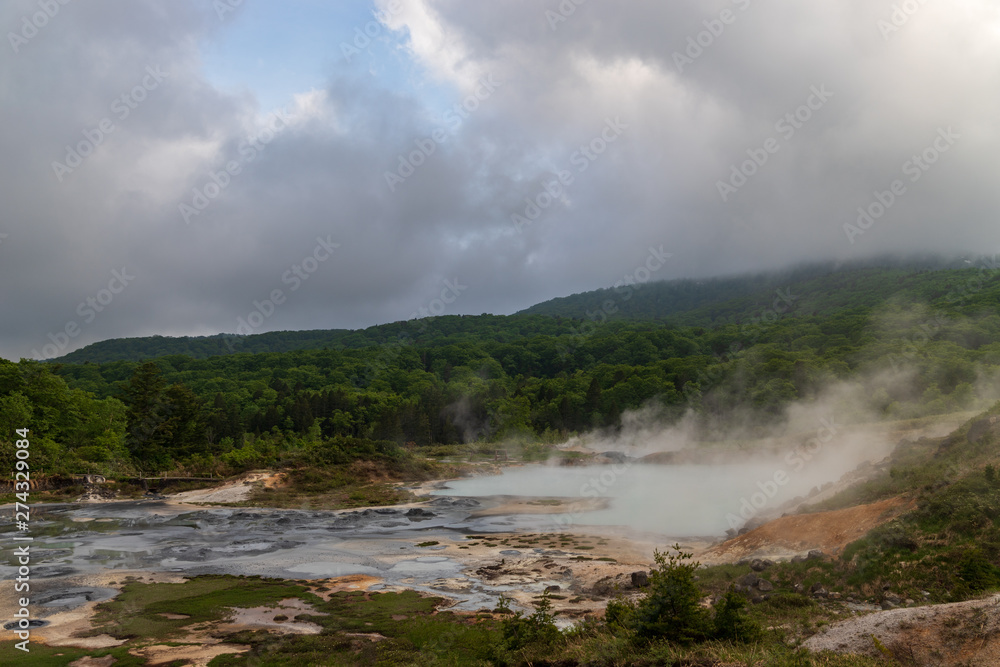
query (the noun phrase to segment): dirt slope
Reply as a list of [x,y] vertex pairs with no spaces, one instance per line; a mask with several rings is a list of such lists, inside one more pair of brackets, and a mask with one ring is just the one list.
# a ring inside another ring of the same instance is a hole
[[698,556],[700,561],[707,564],[734,562],[747,558],[764,557],[773,559],[786,558],[816,549],[830,554],[838,551],[851,542],[857,540],[869,531],[912,508],[913,501],[901,498],[893,498],[866,505],[826,512],[785,516],[769,522],[760,527],[714,546]]
[[877,657],[890,654],[902,664],[923,667],[993,666],[1000,665],[1000,594],[988,598],[957,603],[889,610],[835,623],[805,642],[804,647],[813,651],[829,650],[842,653],[856,653]]

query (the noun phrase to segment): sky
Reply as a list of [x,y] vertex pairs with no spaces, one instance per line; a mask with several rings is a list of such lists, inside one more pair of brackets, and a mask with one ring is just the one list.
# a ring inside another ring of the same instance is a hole
[[478,2],[451,0],[4,0],[0,10],[0,332],[0,356],[8,359],[56,357],[95,341],[120,337],[362,327],[430,314],[511,313],[541,301],[631,280],[662,280],[768,270],[808,261],[862,259],[890,253],[992,254],[998,250],[1000,119],[1000,6],[993,0],[771,0],[652,1],[532,0]]

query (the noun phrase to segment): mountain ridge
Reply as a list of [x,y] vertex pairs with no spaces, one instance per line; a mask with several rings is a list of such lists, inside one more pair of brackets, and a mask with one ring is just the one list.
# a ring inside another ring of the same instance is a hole
[[[352,349],[393,344],[401,340],[419,341],[422,336],[494,336],[513,320],[522,334],[549,333],[565,328],[564,319],[586,323],[613,320],[649,321],[665,325],[713,329],[730,324],[743,326],[794,313],[825,315],[847,310],[869,311],[894,299],[921,302],[936,308],[961,307],[964,312],[997,304],[1000,293],[998,264],[992,259],[979,259],[975,267],[967,260],[933,262],[928,260],[840,265],[829,263],[805,265],[785,271],[700,279],[680,279],[604,288],[547,300],[509,315],[450,315],[380,324],[361,329],[323,329],[267,332],[247,335],[223,333],[207,336],[153,336],[107,339],[47,361],[57,363],[104,363],[116,361],[140,361],[178,354],[201,359],[223,354],[283,352],[322,349]],[[982,279],[984,269],[992,274]]]

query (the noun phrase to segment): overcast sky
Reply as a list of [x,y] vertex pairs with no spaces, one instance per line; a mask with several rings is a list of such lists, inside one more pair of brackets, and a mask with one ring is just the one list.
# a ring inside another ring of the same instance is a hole
[[822,259],[853,259],[890,252],[992,253],[998,249],[1000,74],[1000,8],[994,0],[811,0],[632,1],[590,0],[397,0],[386,2],[296,0],[5,0],[0,6],[5,41],[0,47],[0,357],[56,357],[91,342],[116,337],[355,327],[407,319],[415,313],[509,313],[549,298],[611,285],[627,276],[656,279],[726,274]]

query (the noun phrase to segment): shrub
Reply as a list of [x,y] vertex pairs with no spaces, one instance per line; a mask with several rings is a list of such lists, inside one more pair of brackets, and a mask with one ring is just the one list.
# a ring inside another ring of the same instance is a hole
[[715,636],[720,639],[749,643],[760,640],[763,634],[761,626],[746,614],[747,598],[731,587],[726,593],[718,604],[714,621]]
[[637,607],[636,603],[623,597],[619,596],[610,600],[606,607],[604,621],[606,625],[612,632],[628,634],[633,632],[637,626],[636,613]]
[[500,646],[507,651],[517,651],[528,646],[537,647],[548,647],[562,637],[554,622],[555,615],[551,612],[551,602],[547,593],[535,604],[535,612],[529,616],[525,617],[522,612],[510,614],[509,603],[506,598],[500,597],[497,607],[498,612],[506,614],[505,618],[501,621],[500,634]]
[[978,593],[997,586],[1000,581],[998,570],[979,549],[968,552],[960,561],[958,569],[958,576],[969,588],[971,592]]
[[708,611],[699,605],[701,595],[694,578],[694,573],[700,564],[696,562],[688,562],[693,556],[680,550],[679,544],[674,544],[675,554],[664,554],[658,551],[654,552],[655,567],[651,569],[649,577],[649,593],[638,604],[635,611],[636,631],[639,636],[652,639],[659,638],[683,644],[705,640],[711,635],[713,629]]

